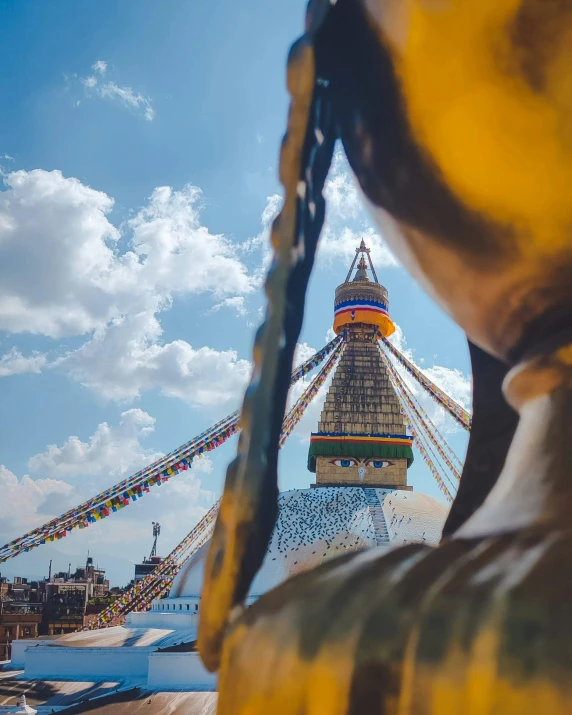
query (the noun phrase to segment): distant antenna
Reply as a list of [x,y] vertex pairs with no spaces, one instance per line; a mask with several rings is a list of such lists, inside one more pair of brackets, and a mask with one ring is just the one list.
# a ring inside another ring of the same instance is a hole
[[52,565],[52,559],[50,559],[49,566],[49,572],[48,581],[51,581]]
[[157,546],[157,541],[160,534],[160,524],[157,522],[152,522],[153,530],[153,535],[154,539],[152,549],[150,555],[150,559],[156,556]]

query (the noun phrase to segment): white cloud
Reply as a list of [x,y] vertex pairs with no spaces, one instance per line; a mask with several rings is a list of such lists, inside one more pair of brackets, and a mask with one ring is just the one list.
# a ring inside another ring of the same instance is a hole
[[0,194],[0,328],[14,332],[33,332],[56,338],[88,333],[127,313],[158,309],[169,304],[174,293],[196,293],[209,290],[217,295],[244,294],[252,291],[252,282],[232,243],[223,236],[211,234],[201,223],[202,193],[197,187],[187,186],[180,191],[165,187],[156,188],[146,205],[123,228],[131,233],[130,250],[120,255],[116,244],[123,233],[106,219],[114,204],[112,198],[56,171],[37,170],[12,172],[3,178],[8,189]]
[[[79,81],[84,87],[88,97],[95,97],[116,101],[120,104],[129,109],[144,116],[147,121],[153,121],[155,114],[150,98],[128,86],[122,86],[114,81],[110,81],[104,82],[103,79],[107,72],[108,66],[107,62],[103,60],[98,60],[91,67],[95,74],[84,77],[79,77]],[[72,75],[75,79],[78,75]],[[76,107],[80,103],[76,102]],[[68,76],[65,80],[69,81]]]
[[137,110],[142,109],[145,120],[152,121],[155,115],[155,111],[152,107],[150,99],[135,91],[129,87],[123,87],[118,85],[114,82],[109,82],[104,84],[98,85],[97,92],[101,98],[105,98],[116,99],[126,107]]
[[[142,446],[141,441],[152,435],[155,419],[142,410],[132,409],[123,413],[117,426],[102,422],[85,442],[73,435],[60,446],[52,445],[29,460],[29,468],[38,478],[25,475],[20,479],[4,466],[0,464],[0,491],[4,497],[0,500],[0,545],[48,521],[162,456],[160,452]],[[89,548],[91,544],[115,546],[121,543],[123,556],[134,560],[141,558],[141,543],[148,543],[151,520],[159,520],[162,526],[162,540],[172,548],[205,512],[216,497],[211,490],[203,488],[201,478],[208,479],[213,470],[213,463],[208,457],[194,459],[191,469],[181,473],[125,510],[83,531],[73,531],[57,548],[77,550]],[[174,513],[172,501],[177,499],[177,508]]]
[[241,316],[245,316],[248,312],[245,305],[245,300],[244,296],[232,296],[234,297],[227,298],[212,307],[210,312],[216,312],[223,308],[230,308],[235,310],[237,314]]
[[131,400],[146,390],[158,390],[164,395],[178,398],[195,405],[220,405],[236,403],[250,376],[251,366],[247,360],[240,360],[234,350],[219,351],[206,347],[196,349],[181,339],[164,345],[160,343],[161,328],[155,317],[148,312],[116,320],[107,328],[97,332],[92,339],[60,361],[59,366],[68,371],[75,380],[94,390],[105,399],[118,400]]
[[200,214],[203,207],[202,191],[197,187],[188,185],[178,192],[167,186],[156,188],[145,206],[127,223],[133,232],[132,243],[133,249],[142,267],[135,277],[154,291],[166,297],[176,292],[191,293],[210,291],[217,295],[244,294],[252,292],[253,286],[244,264],[239,260],[237,249],[225,236],[212,234],[200,223]]
[[27,475],[23,476],[21,480],[12,472],[3,465],[0,465],[0,491],[2,495],[0,502],[0,515],[1,533],[7,541],[41,522],[36,512],[50,495],[56,495],[63,500],[73,492],[73,487],[64,481],[47,478],[34,480]]
[[31,356],[25,357],[18,349],[14,347],[6,353],[0,359],[0,377],[4,377],[28,373],[40,373],[47,361],[46,355],[39,352],[33,352]]
[[270,235],[272,224],[282,207],[282,197],[276,193],[266,198],[267,202],[261,216],[261,230],[257,235],[248,239],[240,244],[240,249],[243,253],[248,254],[255,252],[261,252],[260,261],[254,275],[253,282],[257,287],[261,286],[266,278],[267,273],[269,268],[273,253],[270,239]]
[[[316,432],[327,394],[333,378],[334,371],[332,371],[312,401],[308,406],[299,422],[293,432],[292,436],[296,436],[303,445],[309,444],[310,436],[311,432]],[[308,387],[315,376],[323,365],[321,365],[315,372],[307,376],[292,387],[290,392],[288,409],[290,409]]]
[[[356,181],[342,152],[336,150],[324,190],[326,201],[326,217],[319,244],[317,255],[318,265],[338,261],[349,267],[362,238],[370,249],[374,265],[377,269],[399,266],[397,261],[380,235],[374,228],[362,202]],[[262,228],[259,233],[241,244],[242,251],[246,253],[261,251],[260,265],[256,273],[257,283],[261,284],[264,280],[272,258],[270,235],[271,225],[282,206],[282,197],[277,194],[267,197],[266,205],[261,217]]]
[[324,190],[327,208],[328,218],[343,219],[347,220],[357,218],[363,210],[361,200],[356,181],[342,151],[337,150],[334,155]]
[[444,367],[444,366],[435,365],[429,368],[422,368],[425,375],[450,397],[466,409],[471,410],[472,393],[471,378],[465,375],[458,369]]
[[326,201],[326,216],[324,229],[320,241],[318,257],[329,262],[339,259],[349,266],[355,254],[355,250],[363,238],[370,249],[373,262],[377,268],[392,267],[399,265],[380,234],[373,227],[369,217],[364,208],[356,180],[351,171],[344,154],[339,150],[335,152],[324,190]]
[[[310,433],[316,431],[327,393],[335,372],[332,371],[323,385],[319,389],[317,394],[306,409],[290,438],[295,435],[302,444],[309,444]],[[323,361],[313,372],[301,379],[290,388],[286,413],[290,410],[310,385],[312,381],[323,367],[326,361]],[[297,343],[293,364],[297,366],[303,363],[316,353],[316,349],[305,343]]]
[[[91,338],[78,349],[51,363],[108,399],[129,400],[148,388],[198,404],[233,400],[245,382],[251,366],[232,351],[219,352],[206,347],[195,348],[183,340],[162,345],[158,313],[169,308],[176,296],[210,292],[224,306],[246,314],[245,296],[252,292],[256,283],[239,257],[239,250],[226,236],[213,234],[201,223],[202,192],[190,184],[178,192],[169,187],[157,187],[147,202],[120,230],[106,218],[113,206],[112,198],[56,171],[15,171],[4,177],[8,189],[0,194],[0,329],[41,334],[57,339],[67,336],[91,334]],[[0,361],[4,374],[42,369],[47,358],[38,354],[26,358],[13,350]],[[206,376],[207,360],[213,360],[221,374],[215,379]],[[117,245],[121,237],[128,238],[127,251],[120,253]],[[206,381],[201,387],[198,375]],[[212,399],[206,395],[212,386]]]
[[98,79],[94,76],[90,76],[81,79],[82,84],[89,89],[91,89],[95,87],[98,83]]
[[326,345],[328,343],[336,337],[336,334],[334,330],[330,327],[326,332],[324,339]]
[[[396,332],[388,339],[408,360],[450,397],[467,410],[471,410],[472,394],[472,384],[470,376],[463,374],[460,370],[438,365],[427,367],[415,360],[413,351],[407,345],[402,329],[396,325]],[[433,422],[444,434],[457,432],[460,428],[454,419],[430,397],[426,391],[396,360],[391,359],[401,377]]]
[[341,259],[348,269],[355,255],[355,251],[363,238],[366,245],[371,251],[371,257],[377,273],[380,268],[396,267],[398,263],[380,235],[370,226],[364,226],[360,228],[352,228],[345,226],[340,229],[336,229],[332,222],[327,222],[320,243],[318,256],[329,261]]
[[107,286],[110,276],[128,269],[132,261],[118,257],[113,249],[121,234],[106,218],[114,203],[105,193],[94,190],[73,178],[65,178],[60,171],[15,171],[3,176],[7,189],[0,193],[0,328],[14,332],[33,332],[55,337],[85,333],[106,322],[118,311],[116,299]]
[[302,364],[312,357],[316,353],[316,349],[310,346],[305,342],[303,343],[297,343],[294,355],[293,362],[293,366],[298,366]]
[[105,75],[105,74],[107,70],[107,62],[102,60],[97,60],[92,66],[93,70],[101,75]]
[[101,423],[86,443],[72,435],[62,446],[50,445],[45,451],[30,458],[28,466],[31,472],[54,478],[67,478],[81,475],[82,478],[89,476],[113,477],[129,472],[135,472],[144,465],[160,458],[163,454],[142,448],[140,441],[154,431],[155,419],[141,409],[134,408],[121,413],[119,425],[114,427],[105,422]]

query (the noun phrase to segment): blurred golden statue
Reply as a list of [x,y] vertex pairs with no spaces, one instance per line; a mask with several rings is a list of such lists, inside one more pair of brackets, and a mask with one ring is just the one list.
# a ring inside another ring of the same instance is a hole
[[[268,312],[255,340],[253,377],[244,402],[238,456],[230,466],[208,562],[199,637],[200,653],[210,670],[220,670],[219,715],[365,715],[551,714],[572,712],[572,166],[572,1],[562,0],[316,0],[310,3],[304,36],[293,46],[287,68],[292,104],[280,162],[286,203],[273,228],[274,261],[267,280]],[[439,547],[413,545],[348,555],[291,579],[246,609],[242,604],[265,552],[276,514],[276,458],[293,354],[303,315],[305,291],[324,214],[323,185],[338,136],[382,234],[411,273],[465,330],[470,343],[474,382],[473,427],[460,488]]]

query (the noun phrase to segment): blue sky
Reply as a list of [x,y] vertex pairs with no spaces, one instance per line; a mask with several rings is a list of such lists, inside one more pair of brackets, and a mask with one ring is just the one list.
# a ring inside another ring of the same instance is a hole
[[[304,3],[251,1],[238,5],[227,0],[112,3],[60,0],[56,3],[1,1],[0,40],[7,58],[0,71],[4,111],[0,117],[0,161],[4,182],[0,196],[0,465],[0,538],[3,542],[52,517],[190,438],[237,407],[248,372],[252,337],[263,303],[260,281],[268,255],[266,228],[279,205],[278,150],[286,119],[285,62],[288,48],[303,27]],[[364,211],[342,156],[338,155],[330,178],[328,222],[310,289],[300,356],[323,346],[331,324],[334,288],[343,280],[354,249],[363,234],[372,247],[379,278],[389,290],[391,314],[402,330],[402,347],[455,397],[469,405],[468,357],[463,335],[394,261]],[[236,448],[234,439],[175,483],[89,530],[69,536],[61,549],[78,559],[90,548],[104,566],[107,556],[135,561],[151,548],[151,520],[163,523],[160,552],[171,550],[220,492],[226,464]],[[312,479],[306,468],[307,440],[319,417],[317,404],[282,451],[281,488],[307,487]],[[440,495],[420,456],[410,471],[410,482],[417,490]],[[466,438],[428,402],[424,402],[462,457]],[[24,557],[4,566],[3,572],[24,572],[32,563]],[[131,577],[126,566],[116,578]]]

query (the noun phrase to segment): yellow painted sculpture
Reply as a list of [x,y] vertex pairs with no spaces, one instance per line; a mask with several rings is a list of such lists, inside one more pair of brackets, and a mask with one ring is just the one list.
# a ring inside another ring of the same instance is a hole
[[[292,48],[287,79],[293,103],[280,162],[286,204],[272,231],[275,259],[267,282],[268,314],[255,342],[255,372],[245,399],[238,457],[230,468],[207,567],[199,639],[201,654],[208,668],[220,671],[220,715],[364,715],[548,715],[572,713],[572,2],[561,0],[318,0],[310,5],[305,36]],[[341,138],[349,161],[383,234],[408,269],[465,330],[472,346],[474,385],[473,429],[460,489],[441,546],[409,545],[383,552],[374,549],[335,560],[288,581],[245,610],[243,600],[262,559],[275,514],[277,432],[283,413],[293,349],[301,324],[305,289],[324,212],[321,192],[336,135]],[[499,394],[505,372],[504,395],[520,416],[518,420]]]

